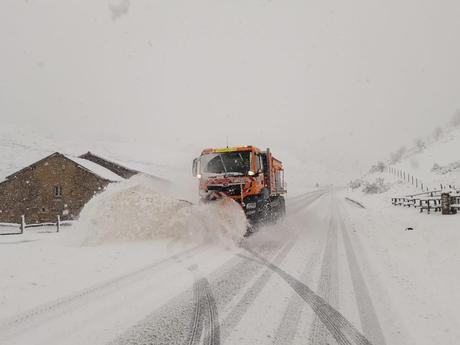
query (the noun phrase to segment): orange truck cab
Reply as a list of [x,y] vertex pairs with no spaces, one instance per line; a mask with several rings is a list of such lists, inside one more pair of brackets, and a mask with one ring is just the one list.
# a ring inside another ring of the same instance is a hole
[[199,179],[199,194],[205,200],[213,200],[224,195],[233,199],[241,205],[251,225],[256,225],[263,222],[274,221],[285,215],[285,200],[283,195],[287,193],[285,186],[284,173],[282,162],[274,158],[269,149],[263,151],[253,146],[243,146],[239,147],[203,150],[200,156],[193,161],[193,175]]

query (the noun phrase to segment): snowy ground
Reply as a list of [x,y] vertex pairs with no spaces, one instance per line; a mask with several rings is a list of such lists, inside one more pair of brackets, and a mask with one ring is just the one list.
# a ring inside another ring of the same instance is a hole
[[[372,280],[384,282],[385,289],[382,293],[382,303],[390,305],[398,312],[401,324],[409,333],[413,344],[431,344],[438,342],[445,344],[460,344],[460,318],[457,313],[460,302],[460,279],[456,273],[460,265],[460,219],[460,215],[444,216],[438,213],[430,214],[420,214],[418,209],[392,206],[390,197],[396,192],[404,196],[407,186],[400,187],[378,196],[366,196],[361,193],[345,193],[350,197],[363,203],[367,209],[350,207],[350,221],[360,238],[373,271]],[[415,230],[405,230],[410,227]]]
[[[455,273],[459,265],[458,249],[460,236],[456,228],[460,216],[419,215],[415,210],[393,207],[385,195],[366,197],[359,193],[319,190],[292,197],[288,201],[288,217],[284,222],[268,227],[239,243],[224,225],[237,219],[226,216],[197,223],[192,220],[209,217],[210,213],[180,212],[171,216],[171,200],[152,191],[142,195],[136,192],[137,181],[118,186],[93,201],[93,205],[82,215],[82,222],[56,233],[54,228],[28,229],[24,235],[0,236],[0,343],[11,344],[207,344],[431,344],[457,344],[460,340],[460,325],[456,310],[460,302],[459,281]],[[186,217],[184,222],[160,223],[163,227],[174,226],[174,236],[169,237],[149,226],[153,221],[140,223],[127,230],[131,236],[119,236],[119,229],[128,226],[115,220],[106,224],[87,222],[97,214],[120,213],[118,199],[127,200],[136,207],[149,201],[168,205],[155,212],[166,218]],[[83,230],[83,236],[75,236],[84,226],[100,226],[103,232],[95,237]],[[345,199],[345,195],[357,199],[367,207],[363,210]],[[116,229],[115,236],[106,236],[109,229]],[[221,234],[209,236],[212,229]],[[410,226],[416,230],[403,231]]]

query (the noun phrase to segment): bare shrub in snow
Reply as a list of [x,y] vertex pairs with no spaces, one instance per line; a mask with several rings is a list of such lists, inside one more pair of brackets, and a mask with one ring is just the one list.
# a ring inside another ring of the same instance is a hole
[[434,139],[436,140],[434,141],[439,141],[442,137],[444,133],[443,129],[439,126],[437,127],[433,130],[433,134],[432,134]]
[[432,172],[436,172],[440,170],[441,170],[441,166],[439,164],[435,163],[431,169]]
[[405,146],[402,146],[401,148],[391,154],[390,155],[389,163],[391,164],[395,164],[401,161],[401,160],[404,156],[407,150]]
[[385,183],[383,178],[378,178],[373,182],[365,182],[363,190],[364,193],[369,194],[380,194],[385,192],[389,189],[389,185]]
[[371,167],[370,171],[371,175],[373,173],[380,173],[385,171],[387,166],[386,165],[384,162],[380,161],[379,162]]
[[419,152],[423,151],[426,147],[426,143],[425,143],[424,139],[419,137],[420,138],[416,138],[414,142],[418,152]]
[[362,186],[363,182],[361,179],[357,179],[352,181],[349,183],[350,188],[353,190],[360,188]]
[[455,161],[457,162],[453,162],[445,166],[440,166],[439,164],[435,163],[432,168],[431,171],[435,173],[443,175],[446,174],[453,172],[458,172],[456,171],[460,170],[460,161]]
[[460,109],[457,109],[453,116],[452,117],[451,122],[450,122],[452,126],[456,127],[460,126]]

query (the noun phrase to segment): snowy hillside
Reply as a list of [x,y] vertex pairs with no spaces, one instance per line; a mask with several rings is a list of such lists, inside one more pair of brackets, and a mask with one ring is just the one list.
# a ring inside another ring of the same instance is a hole
[[[430,190],[439,189],[441,185],[460,187],[460,127],[446,127],[438,138],[430,137],[419,139],[419,145],[407,149],[403,146],[398,153],[394,153],[392,157],[399,155],[397,162],[391,163],[392,158],[387,162],[382,161],[375,166],[363,178],[355,180],[355,189],[360,183],[364,183],[362,187],[374,183],[380,179],[382,182],[380,193],[388,190],[391,195],[400,193],[402,195],[421,191],[421,185],[423,184],[424,190],[428,189]],[[398,172],[405,174],[406,178],[398,176]],[[389,173],[389,169],[396,173]],[[410,182],[408,179],[408,174],[410,177]]]
[[451,184],[460,186],[460,128],[451,131],[438,141],[427,143],[427,147],[419,152],[409,155],[399,163],[394,166],[397,169],[418,177],[432,187],[436,187],[440,184]]

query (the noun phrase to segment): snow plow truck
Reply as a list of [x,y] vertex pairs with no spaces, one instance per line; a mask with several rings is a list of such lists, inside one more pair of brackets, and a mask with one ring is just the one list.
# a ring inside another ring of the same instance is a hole
[[193,160],[193,175],[199,179],[199,192],[203,201],[208,202],[228,197],[240,204],[248,220],[250,231],[265,223],[274,222],[285,215],[286,210],[284,194],[287,193],[282,162],[272,156],[270,149],[263,151],[253,146],[242,146],[238,147],[215,149],[204,149],[199,157]]

